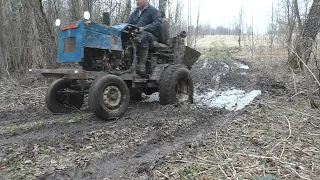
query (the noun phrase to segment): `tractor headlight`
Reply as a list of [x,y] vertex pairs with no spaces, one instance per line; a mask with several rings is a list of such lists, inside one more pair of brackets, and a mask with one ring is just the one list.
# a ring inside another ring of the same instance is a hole
[[61,25],[61,20],[60,19],[56,19],[55,24],[57,27]]
[[84,14],[84,19],[89,20],[90,18],[90,13],[87,11],[85,11]]

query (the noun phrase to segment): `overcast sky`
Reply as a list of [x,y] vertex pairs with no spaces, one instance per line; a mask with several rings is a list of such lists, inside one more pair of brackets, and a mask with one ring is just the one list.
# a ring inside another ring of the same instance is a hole
[[[193,23],[196,23],[198,4],[200,1],[201,5],[200,20],[202,24],[208,23],[215,27],[219,26],[230,27],[234,24],[235,18],[239,18],[239,12],[242,5],[244,12],[244,26],[251,26],[252,22],[252,16],[254,17],[253,20],[254,33],[265,33],[267,29],[268,24],[271,22],[272,0],[191,0],[192,6],[192,15]],[[187,15],[187,10],[188,0],[182,0],[184,7],[184,12],[183,16],[186,21]],[[153,4],[158,0],[150,0],[151,4]],[[175,0],[170,2],[176,2]],[[273,0],[276,2],[278,0]]]
[[[200,18],[202,23],[209,23],[214,27],[222,25],[222,26],[229,27],[235,22],[235,18],[239,18],[239,12],[242,5],[244,12],[244,25],[248,24],[250,27],[252,23],[252,15],[253,17],[253,22],[254,32],[257,33],[257,29],[261,33],[265,32],[269,23],[271,22],[272,0],[192,0],[193,5],[192,9],[196,12],[193,13],[193,18],[196,19],[197,8],[197,4],[200,2],[201,9],[200,14]],[[187,0],[184,0],[186,4],[187,7]],[[188,12],[185,10],[186,14]]]

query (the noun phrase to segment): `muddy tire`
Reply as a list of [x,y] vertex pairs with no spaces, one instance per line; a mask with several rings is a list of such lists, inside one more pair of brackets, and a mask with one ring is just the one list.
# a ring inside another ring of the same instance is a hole
[[48,110],[52,112],[53,113],[67,113],[71,112],[75,110],[79,110],[82,106],[84,101],[84,95],[82,94],[61,94],[58,92],[62,92],[67,89],[70,88],[70,83],[68,80],[62,79],[58,79],[51,83],[46,93],[45,100]]
[[108,118],[118,117],[122,116],[125,112],[129,104],[130,98],[130,93],[128,88],[126,84],[122,79],[117,76],[113,75],[107,75],[98,79],[90,86],[89,93],[89,99],[88,103],[91,111],[99,118],[105,120],[110,119]]
[[160,80],[159,85],[159,94],[160,104],[163,105],[178,103],[193,103],[193,90],[194,92],[193,81],[189,71],[185,66],[181,65],[170,65],[163,73]]

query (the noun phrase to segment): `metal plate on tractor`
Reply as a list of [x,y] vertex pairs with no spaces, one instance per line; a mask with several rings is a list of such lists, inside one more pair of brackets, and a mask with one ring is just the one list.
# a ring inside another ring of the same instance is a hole
[[69,38],[65,38],[63,41],[63,47],[64,45],[63,50],[63,52],[66,53],[71,52],[75,52],[76,50],[76,38],[74,37],[67,37]]

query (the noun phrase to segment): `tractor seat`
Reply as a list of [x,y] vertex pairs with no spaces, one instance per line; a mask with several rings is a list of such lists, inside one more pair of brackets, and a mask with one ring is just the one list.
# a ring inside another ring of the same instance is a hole
[[158,32],[159,38],[158,36],[158,41],[154,41],[151,45],[151,49],[156,50],[166,50],[170,47],[167,46],[169,37],[169,23],[166,18],[161,18],[162,25]]

